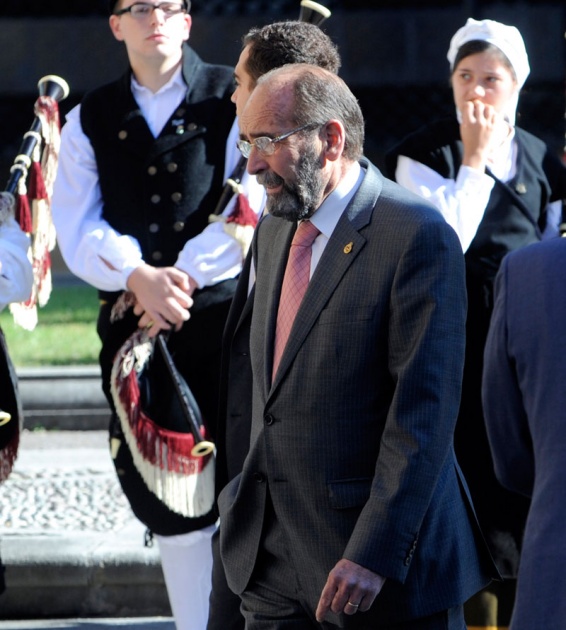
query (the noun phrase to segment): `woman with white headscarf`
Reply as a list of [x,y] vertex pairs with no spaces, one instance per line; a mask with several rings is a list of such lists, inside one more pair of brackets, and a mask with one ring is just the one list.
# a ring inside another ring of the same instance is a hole
[[504,581],[491,586],[466,605],[467,628],[506,628],[509,624],[514,595],[522,533],[528,508],[528,501],[503,489],[495,478],[481,404],[481,384],[484,348],[493,305],[493,282],[503,256],[510,251],[542,239],[557,236],[561,215],[562,200],[566,198],[566,168],[540,139],[514,125],[519,93],[530,71],[527,53],[518,29],[490,20],[470,20],[453,35],[448,53],[456,116],[430,124],[407,137],[386,156],[389,173],[402,185],[432,202],[458,234],[466,260],[468,298],[467,347],[461,408],[455,435],[456,454],[466,476],[482,528]]

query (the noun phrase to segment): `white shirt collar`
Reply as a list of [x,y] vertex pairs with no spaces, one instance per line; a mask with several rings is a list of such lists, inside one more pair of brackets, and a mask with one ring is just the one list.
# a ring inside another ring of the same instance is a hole
[[187,90],[187,86],[182,75],[182,66],[180,65],[167,83],[154,93],[148,88],[140,84],[132,74],[131,81],[131,87],[132,93],[150,129],[155,137],[157,137],[175,110],[184,98]]
[[358,162],[354,162],[337,186],[323,202],[310,219],[311,221],[327,239],[331,236],[342,214],[361,184],[365,173]]

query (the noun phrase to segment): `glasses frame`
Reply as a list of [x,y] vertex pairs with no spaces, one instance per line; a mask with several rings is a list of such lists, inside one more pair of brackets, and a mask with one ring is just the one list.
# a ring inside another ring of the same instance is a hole
[[[309,129],[312,130],[322,126],[323,123],[316,123],[312,122],[293,129],[288,132],[279,135],[273,138],[266,136],[261,136],[250,142],[242,139],[236,140],[237,147],[243,156],[247,159],[251,154],[252,149],[255,147],[258,152],[264,156],[269,156],[273,155],[277,147],[276,145],[280,142],[301,131]],[[265,147],[261,148],[258,143],[267,145]]]
[[[176,4],[178,3],[166,1],[155,4],[148,2],[135,2],[127,7],[114,12],[113,14],[117,16],[121,16],[129,13],[134,19],[139,20],[150,17],[157,8],[163,11],[165,17],[168,19],[182,13],[189,13],[191,4],[189,0],[184,0],[180,5],[179,3],[180,10],[168,15],[161,9],[162,5]],[[146,15],[139,16],[132,12],[132,8],[140,5],[151,8],[150,12]]]

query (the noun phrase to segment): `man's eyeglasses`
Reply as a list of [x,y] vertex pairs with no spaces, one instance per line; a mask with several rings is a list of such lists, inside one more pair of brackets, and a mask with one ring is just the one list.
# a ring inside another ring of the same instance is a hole
[[181,4],[173,2],[163,2],[155,4],[141,2],[137,2],[123,9],[117,11],[113,14],[119,16],[129,13],[133,18],[141,20],[149,18],[156,9],[161,10],[165,18],[167,19],[176,15],[189,11],[190,5],[188,2]]
[[237,142],[237,147],[245,158],[249,158],[253,147],[255,149],[264,156],[271,156],[275,151],[278,143],[294,134],[307,129],[313,130],[322,125],[319,123],[308,123],[306,124],[273,138],[262,136],[257,138],[251,142],[240,139]]

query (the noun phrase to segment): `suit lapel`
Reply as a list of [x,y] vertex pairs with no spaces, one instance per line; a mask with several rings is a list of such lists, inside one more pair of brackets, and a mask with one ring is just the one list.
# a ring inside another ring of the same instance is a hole
[[[361,162],[367,169],[367,173],[358,191],[340,218],[336,227],[332,234],[314,273],[298,312],[286,347],[282,356],[278,371],[270,391],[271,394],[283,378],[316,321],[348,269],[354,262],[367,241],[359,231],[369,222],[382,186],[382,181],[377,172],[366,160]],[[269,344],[266,353],[269,370],[273,359],[273,342],[277,312],[275,303],[275,309],[270,309]],[[278,301],[289,245],[286,250],[282,273],[279,264],[277,272],[282,274],[277,285],[278,290],[271,293]]]

